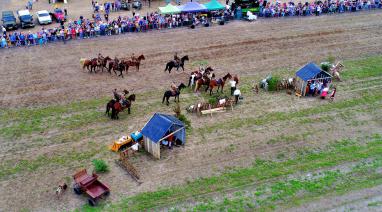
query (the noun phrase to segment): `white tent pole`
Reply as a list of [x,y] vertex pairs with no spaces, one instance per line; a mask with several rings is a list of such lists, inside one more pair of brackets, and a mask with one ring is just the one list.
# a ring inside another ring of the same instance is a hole
[[160,142],[165,139],[174,134],[183,129],[185,128],[183,127],[179,128],[179,129],[164,137],[159,140],[158,142]]

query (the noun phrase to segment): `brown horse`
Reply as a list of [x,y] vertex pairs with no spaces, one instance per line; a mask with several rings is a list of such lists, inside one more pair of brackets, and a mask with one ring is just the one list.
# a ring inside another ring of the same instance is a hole
[[[193,86],[194,84],[196,85],[199,80],[199,83],[201,83],[201,82],[205,85],[209,85],[209,79],[211,78],[211,74],[214,70],[210,67],[208,67],[204,70],[200,70],[192,72],[191,73],[189,79],[188,87]],[[206,82],[202,82],[204,77],[208,78],[208,79],[208,84],[205,84]],[[208,87],[207,86],[206,91],[208,90]],[[197,91],[196,89],[195,92]],[[201,78],[202,80],[200,80]]]
[[131,60],[125,60],[121,61],[125,64],[126,69],[126,73],[128,73],[128,70],[130,66],[135,66],[137,71],[139,71],[139,67],[142,60],[145,60],[145,58],[143,54],[139,56],[135,61],[130,59]]
[[[96,73],[96,67],[100,66],[99,65],[98,60],[97,58],[92,58],[94,59],[89,60],[91,59],[86,59],[80,62],[84,63],[83,64],[83,69],[85,69],[85,66],[87,68],[89,72],[95,71],[93,72]],[[90,66],[90,70],[89,68]]]
[[[108,102],[106,106],[106,110],[105,114],[106,114],[112,118],[110,119],[119,119],[118,115],[119,113],[120,112],[127,108],[128,110],[128,114],[130,114],[131,110],[131,108],[130,110],[133,101],[135,101],[135,94],[133,94],[129,96],[126,101],[126,105],[123,106],[120,102],[113,99]],[[109,112],[111,108],[111,117],[109,113]]]
[[212,92],[214,87],[218,87],[217,90],[217,92],[219,92],[219,88],[221,87],[221,91],[223,94],[223,90],[225,83],[227,79],[231,79],[232,77],[230,73],[228,73],[222,78],[217,79],[219,80],[214,79],[210,80],[209,86],[210,90],[210,95],[212,95]]
[[[112,69],[114,73],[118,76],[121,76],[123,79],[123,73],[122,73],[126,68],[126,64],[118,60],[118,57],[116,61],[116,59],[111,59],[108,64],[108,71],[110,75],[111,73]],[[116,71],[118,71],[121,73],[118,75]]]
[[104,68],[107,69],[107,65],[108,61],[109,61],[113,60],[108,56],[106,56],[106,57],[99,60],[99,68],[100,66],[103,73]]
[[210,82],[210,78],[209,77],[204,75],[203,77],[202,75],[202,78],[197,80],[195,84],[195,88],[194,92],[198,92],[200,88],[202,85],[206,85],[207,86],[205,90],[206,93],[209,87]]

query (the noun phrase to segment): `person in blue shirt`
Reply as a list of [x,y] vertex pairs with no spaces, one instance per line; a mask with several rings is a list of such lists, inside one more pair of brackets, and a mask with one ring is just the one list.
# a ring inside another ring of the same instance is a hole
[[28,43],[29,41],[28,45],[34,45],[34,40],[33,35],[30,31],[28,34]]
[[1,48],[7,48],[7,42],[5,38],[5,36],[1,36],[0,41],[1,39]]
[[10,35],[10,37],[11,45],[14,46],[16,45],[16,34],[14,33]]
[[20,34],[19,39],[20,37],[20,43],[22,46],[26,45],[25,40],[25,35],[21,33]]

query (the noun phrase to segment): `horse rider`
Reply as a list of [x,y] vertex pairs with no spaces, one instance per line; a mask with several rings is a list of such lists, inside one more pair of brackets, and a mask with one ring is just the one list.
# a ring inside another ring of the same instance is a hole
[[172,90],[173,95],[176,95],[177,91],[178,93],[178,88],[175,83],[176,82],[172,82],[170,86],[171,88],[171,92]]
[[134,53],[132,53],[131,60],[133,62],[137,62],[138,59],[135,57]]
[[129,91],[128,92],[125,88],[125,90],[123,90],[123,98],[124,96],[122,103],[122,104],[124,107],[127,106],[128,100],[127,101],[128,97]]
[[177,66],[181,63],[179,62],[181,62],[179,57],[177,56],[177,52],[175,52],[174,57],[174,61]]
[[98,61],[101,62],[104,58],[100,52],[98,55]]
[[118,68],[119,62],[118,58],[115,56],[114,62],[113,66],[114,64],[114,69]]
[[121,98],[120,94],[118,94],[117,89],[114,89],[113,92],[114,99],[118,102],[119,102]]

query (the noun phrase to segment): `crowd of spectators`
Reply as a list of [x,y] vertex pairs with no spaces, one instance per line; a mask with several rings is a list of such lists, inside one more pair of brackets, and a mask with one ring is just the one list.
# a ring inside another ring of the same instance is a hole
[[327,0],[323,1],[319,0],[311,3],[308,2],[295,4],[294,2],[284,3],[277,1],[275,3],[271,3],[264,0],[261,0],[260,7],[260,11],[259,16],[264,17],[274,17],[297,16],[307,16],[314,15],[318,16],[322,14],[328,14],[350,12],[355,12],[361,10],[368,10],[382,7],[381,0]]
[[[60,41],[65,42],[69,40],[92,38],[100,36],[107,36],[138,32],[146,32],[150,30],[157,30],[187,26],[205,24],[208,19],[206,16],[199,14],[188,14],[166,15],[162,15],[156,12],[141,16],[135,13],[133,17],[119,17],[112,20],[107,20],[98,13],[95,13],[91,19],[86,19],[82,16],[77,20],[73,21],[69,21],[65,24],[62,22],[60,27],[50,28],[50,29],[43,27],[40,31],[34,32],[7,32],[3,28],[4,33],[0,37],[0,47],[4,48],[21,46],[42,45],[52,42]],[[229,18],[229,13],[215,14],[216,16]]]
[[[138,32],[146,32],[150,30],[158,30],[186,26],[209,25],[211,18],[229,19],[233,17],[234,13],[229,10],[205,15],[201,14],[191,14],[163,15],[156,12],[142,16],[133,12],[133,17],[121,16],[109,21],[108,11],[103,14],[99,12],[97,7],[98,3],[93,0],[92,4],[95,12],[90,20],[81,16],[78,20],[70,21],[66,23],[61,22],[61,26],[49,29],[44,27],[40,30],[36,32],[8,32],[2,27],[3,32],[0,36],[0,48],[5,48],[21,46],[44,45],[51,42],[61,41],[65,43],[69,40],[84,39],[102,36],[107,36]],[[336,12],[340,13],[348,11],[368,10],[374,8],[381,8],[381,0],[359,0],[355,1],[349,0],[344,0],[320,1],[312,3],[301,3],[295,4],[292,2],[288,3],[275,2],[277,3],[267,3],[263,0],[261,0],[259,16],[270,17],[297,16],[306,16],[314,14],[319,15],[323,13],[332,13]],[[111,4],[105,4],[110,6],[110,10],[118,10],[118,3]]]

